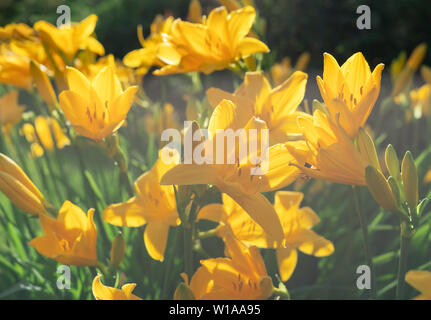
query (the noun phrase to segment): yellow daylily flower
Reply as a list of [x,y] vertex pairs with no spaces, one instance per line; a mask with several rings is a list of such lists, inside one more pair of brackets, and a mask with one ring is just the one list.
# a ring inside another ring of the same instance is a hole
[[358,52],[353,55],[340,67],[334,57],[326,52],[324,55],[324,64],[323,79],[317,75],[317,82],[323,99],[330,112],[331,116],[335,119],[336,114],[340,113],[340,124],[350,137],[356,137],[359,128],[364,126],[368,118],[379,95],[380,89],[381,74],[384,67],[382,64],[377,65],[372,73],[369,66],[362,53]]
[[131,51],[123,58],[123,62],[126,66],[137,69],[136,71],[137,75],[143,75],[147,73],[149,68],[153,66],[163,66],[166,64],[158,58],[158,53],[163,44],[163,36],[171,33],[172,24],[175,19],[171,16],[165,19],[161,15],[157,15],[150,27],[151,32],[147,39],[144,39],[141,26],[138,27],[138,37],[142,48]]
[[[260,253],[256,246],[247,247],[239,241],[231,234],[227,233],[225,238],[226,250],[228,257],[224,258],[215,258],[200,261],[202,266],[196,271],[191,280],[189,285],[196,299],[209,300],[256,300],[269,298],[273,292],[273,286],[271,278],[268,276],[264,262]],[[187,277],[183,276],[186,283],[188,286],[188,281]]]
[[10,200],[13,203],[22,210],[27,213],[37,215],[41,214],[45,212],[45,206],[48,204],[39,190],[21,168],[11,159],[0,152],[0,191],[6,195]]
[[405,281],[415,288],[416,289],[421,292],[421,294],[415,297],[414,300],[431,300],[431,272],[427,271],[415,270],[411,270],[406,273],[405,277]]
[[39,157],[44,154],[44,150],[53,151],[55,147],[61,149],[66,146],[70,145],[70,140],[65,134],[58,123],[55,118],[43,116],[36,117],[34,126],[29,123],[24,124],[21,130],[21,133],[30,144],[31,142],[31,153],[33,157]]
[[321,179],[337,183],[352,185],[365,185],[365,168],[370,165],[381,171],[376,152],[373,144],[371,138],[366,134],[364,129],[359,130],[360,134],[358,140],[358,148],[356,148],[354,143],[341,126],[320,110],[316,110],[313,115],[312,119],[308,118],[298,117],[298,124],[301,128],[306,140],[306,144],[293,146],[288,144],[286,146],[289,151],[299,164],[291,163],[303,171],[304,174],[313,178]]
[[128,284],[123,285],[121,289],[118,289],[111,287],[103,285],[101,281],[101,276],[99,273],[94,279],[92,285],[92,291],[94,296],[96,300],[143,300],[132,293],[136,286],[134,283]]
[[14,125],[20,122],[25,106],[18,104],[18,91],[15,90],[7,93],[0,97],[0,124],[2,127],[4,134],[8,134]]
[[68,59],[71,60],[79,50],[88,50],[99,55],[104,55],[105,51],[103,45],[92,36],[98,19],[96,15],[92,14],[78,23],[69,25],[65,24],[59,27],[57,27],[45,21],[39,21],[35,23],[33,27],[38,32],[41,39],[51,47],[65,54]]
[[39,218],[44,234],[43,236],[37,237],[30,242],[30,245],[36,249],[41,254],[62,264],[68,265],[85,266],[93,266],[97,264],[97,253],[96,249],[97,231],[93,218],[94,213],[94,209],[90,209],[86,215],[79,207],[69,201],[65,201],[60,209],[56,219],[50,217],[44,214],[40,214]]
[[62,92],[59,96],[60,105],[68,120],[71,122],[78,134],[94,140],[99,141],[107,137],[118,130],[123,124],[132,103],[134,95],[138,88],[137,86],[132,86],[123,91],[119,79],[115,74],[115,70],[111,66],[107,66],[101,70],[91,82],[79,71],[72,67],[67,67],[66,76],[69,89]]
[[269,130],[270,145],[285,142],[289,140],[289,134],[300,133],[296,119],[299,116],[309,116],[296,110],[303,99],[307,80],[307,74],[297,71],[291,77],[273,89],[262,72],[247,72],[243,82],[232,94],[217,88],[211,88],[207,90],[208,101],[214,108],[224,99],[230,100],[240,108],[248,115],[242,119],[244,126],[252,115],[265,121]]
[[[159,182],[162,176],[176,164],[167,165],[159,158],[150,171],[146,172],[137,179],[134,186],[136,192],[136,196],[123,203],[112,204],[105,209],[103,215],[103,219],[107,222],[117,226],[138,227],[146,225],[144,236],[145,245],[149,254],[153,259],[163,261],[170,226],[177,226],[180,222],[177,211],[174,190],[172,186],[161,186]],[[176,153],[177,160],[179,162],[178,153]]]
[[304,253],[318,257],[324,257],[333,253],[334,249],[333,243],[320,236],[310,229],[320,221],[320,220],[314,211],[308,207],[299,208],[304,195],[300,192],[280,191],[275,194],[274,208],[281,222],[285,238],[285,247],[276,247],[272,238],[266,234],[264,230],[252,220],[240,206],[227,195],[223,193],[223,204],[211,204],[206,206],[201,209],[198,215],[198,219],[205,219],[214,221],[220,223],[217,230],[219,237],[224,237],[225,232],[232,231],[236,238],[246,245],[254,245],[261,248],[276,248],[279,270],[282,281],[287,281],[295,269],[297,261],[297,251],[298,249]]
[[[251,140],[250,130],[255,128],[258,132],[267,129],[265,122],[254,117],[245,110],[237,107],[229,100],[223,100],[215,109],[209,121],[209,139],[205,141],[207,150],[212,150],[212,164],[205,162],[201,164],[193,163],[178,164],[166,173],[161,180],[161,184],[189,185],[200,184],[211,184],[217,186],[220,191],[226,193],[231,197],[267,232],[272,234],[279,240],[283,240],[283,234],[280,222],[271,204],[261,192],[265,192],[279,189],[293,182],[299,174],[296,167],[289,165],[294,159],[290,154],[285,146],[281,144],[271,146],[268,150],[267,159],[255,165],[250,159],[254,154],[249,151],[239,152],[239,145],[246,146],[253,142],[257,142],[257,154],[263,153],[260,142]],[[227,142],[221,154],[217,154],[216,146],[218,140],[223,139],[224,131],[220,132],[219,129],[224,130],[233,129],[231,130],[244,129],[244,140],[240,139],[233,151],[227,149]],[[252,170],[264,167],[268,170],[261,175],[253,175]],[[229,163],[227,159],[231,153],[236,161]],[[248,123],[243,127],[242,122],[248,118]],[[220,158],[224,158],[223,165],[219,162]],[[293,146],[298,142],[292,142]]]
[[213,71],[225,69],[232,63],[242,58],[245,58],[257,52],[269,52],[268,47],[262,42],[255,38],[247,37],[256,16],[254,7],[248,6],[228,13],[225,7],[220,7],[211,11],[208,17],[202,24],[183,21],[179,19],[174,21],[170,35],[165,36],[165,43],[159,47],[158,58],[167,65],[153,72],[157,75],[163,75],[175,73],[182,73],[202,71],[206,74],[212,73]]

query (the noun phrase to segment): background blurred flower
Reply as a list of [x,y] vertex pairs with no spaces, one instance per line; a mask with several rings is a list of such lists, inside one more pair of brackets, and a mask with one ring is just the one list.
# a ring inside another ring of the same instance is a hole
[[7,93],[0,97],[0,123],[5,134],[9,134],[10,131],[14,125],[20,122],[25,106],[18,104],[18,91],[15,90]]

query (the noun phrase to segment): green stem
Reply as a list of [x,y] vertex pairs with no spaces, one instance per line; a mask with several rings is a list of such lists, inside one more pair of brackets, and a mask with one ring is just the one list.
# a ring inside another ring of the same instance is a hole
[[365,222],[365,218],[362,213],[360,207],[359,195],[358,194],[357,187],[352,186],[354,201],[355,209],[357,213],[359,220],[363,238],[364,253],[365,257],[366,263],[370,269],[371,275],[371,295],[372,299],[376,299],[376,293],[375,280],[374,269],[371,256],[370,254],[368,234],[368,230]]
[[403,228],[404,230],[403,226],[401,229],[400,240],[400,252],[398,268],[397,282],[396,293],[396,299],[399,300],[403,299],[404,287],[405,279],[404,281],[407,260],[408,248],[408,239],[407,237],[403,235]]

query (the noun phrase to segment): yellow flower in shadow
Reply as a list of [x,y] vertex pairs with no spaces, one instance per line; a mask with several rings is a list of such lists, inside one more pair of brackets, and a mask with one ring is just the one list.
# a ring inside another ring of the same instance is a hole
[[62,264],[68,265],[85,266],[93,266],[97,264],[97,253],[96,249],[97,231],[93,218],[94,213],[94,209],[90,209],[86,215],[79,207],[69,201],[65,201],[60,209],[56,219],[50,217],[44,214],[40,214],[39,218],[44,234],[44,235],[33,239],[30,243],[39,253]]
[[279,270],[282,281],[287,281],[293,273],[297,263],[297,249],[306,254],[312,255],[318,257],[324,257],[333,253],[334,249],[332,242],[320,236],[310,229],[320,221],[316,214],[311,208],[307,207],[299,208],[300,204],[303,198],[303,193],[299,192],[280,191],[275,194],[274,208],[281,222],[285,238],[285,246],[277,247],[274,240],[257,224],[252,220],[240,206],[227,195],[223,193],[223,204],[211,204],[206,206],[201,209],[198,215],[198,219],[206,219],[220,223],[217,229],[217,234],[223,238],[226,232],[232,231],[236,238],[243,243],[247,245],[254,245],[260,248],[275,248],[277,256]]
[[5,134],[8,134],[15,124],[19,123],[22,117],[22,114],[25,108],[25,106],[18,104],[18,91],[15,90],[7,93],[0,97],[0,123]]
[[137,285],[133,283],[124,285],[119,289],[103,285],[101,281],[101,276],[99,273],[94,279],[92,285],[92,290],[94,297],[98,300],[143,300],[132,293],[136,286]]
[[178,19],[173,22],[171,34],[165,36],[165,43],[159,47],[158,58],[167,65],[155,71],[154,74],[159,75],[200,71],[206,74],[212,73],[213,71],[225,69],[232,63],[242,58],[245,58],[257,52],[269,52],[268,47],[262,42],[255,38],[247,37],[256,16],[254,8],[250,6],[247,6],[238,10],[228,13],[225,7],[220,7],[211,11],[208,17],[201,24],[182,21]]
[[96,39],[93,35],[98,18],[96,15],[92,14],[80,22],[75,24],[64,24],[59,27],[57,27],[45,21],[39,21],[34,24],[34,28],[38,33],[43,42],[44,42],[52,48],[65,54],[68,59],[71,60],[79,50],[87,49],[88,50],[99,55],[104,55],[105,51],[103,45],[99,42]]
[[416,300],[431,300],[431,272],[427,271],[415,270],[410,270],[412,271],[407,272],[405,276],[405,281],[415,288],[416,289],[422,293],[414,298]]
[[228,257],[208,259],[200,261],[202,266],[194,273],[189,285],[187,277],[183,274],[184,281],[191,289],[196,299],[209,300],[257,300],[269,298],[273,292],[273,286],[271,278],[268,276],[264,262],[260,253],[256,246],[247,247],[235,238],[232,233],[227,233],[225,237],[226,250],[225,251]]
[[299,115],[306,116],[308,115],[296,110],[304,97],[307,78],[307,74],[297,71],[291,77],[273,89],[262,72],[250,72],[246,73],[243,83],[232,94],[217,88],[211,88],[207,90],[208,99],[211,105],[215,107],[224,99],[230,100],[247,115],[243,120],[244,126],[251,116],[264,120],[268,126],[269,132],[270,145],[285,142],[289,140],[289,134],[301,133],[296,120]]
[[[159,184],[161,177],[176,164],[166,164],[159,158],[150,171],[146,172],[136,180],[135,185],[136,196],[123,203],[113,204],[104,209],[103,218],[106,222],[117,226],[138,227],[146,225],[144,236],[145,245],[149,254],[153,259],[163,261],[170,226],[177,226],[180,222],[177,211],[174,190],[172,186],[163,186]],[[176,152],[177,161],[179,161],[178,154]]]
[[122,87],[113,67],[108,65],[101,70],[94,79],[90,82],[81,72],[74,68],[68,66],[66,74],[69,90],[62,91],[59,97],[60,105],[67,118],[71,123],[79,135],[98,141],[102,140],[118,130],[123,124],[132,103],[134,95],[138,88],[137,86],[133,86],[129,87],[123,91]]
[[379,95],[380,89],[381,74],[384,67],[384,64],[378,64],[372,73],[369,66],[362,53],[358,52],[353,55],[340,67],[334,57],[326,52],[324,55],[324,64],[323,79],[317,75],[317,82],[323,99],[330,112],[331,116],[335,119],[336,114],[340,113],[340,124],[350,137],[354,137],[358,134],[358,129],[364,126],[370,114]]

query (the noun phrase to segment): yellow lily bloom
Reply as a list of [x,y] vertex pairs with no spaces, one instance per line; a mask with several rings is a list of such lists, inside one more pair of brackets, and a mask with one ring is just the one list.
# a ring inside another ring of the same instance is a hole
[[221,223],[217,229],[219,236],[223,238],[225,233],[231,230],[238,240],[247,245],[254,245],[261,248],[276,248],[279,270],[282,281],[287,281],[295,269],[297,261],[297,251],[298,249],[304,253],[318,257],[322,257],[327,256],[333,253],[334,247],[332,243],[310,229],[321,220],[310,207],[299,208],[300,204],[303,198],[303,193],[299,192],[280,191],[275,194],[274,208],[281,222],[285,238],[285,247],[278,247],[274,245],[274,241],[259,225],[255,223],[237,203],[227,195],[223,193],[223,204],[211,204],[206,206],[201,209],[198,215],[198,219],[206,219]]
[[97,254],[96,250],[97,232],[96,226],[93,219],[94,209],[90,209],[86,215],[79,207],[69,201],[65,201],[60,209],[56,219],[50,217],[44,214],[40,214],[39,218],[44,234],[44,235],[33,239],[30,243],[39,253],[62,264],[68,265],[85,266],[93,266],[97,264]]
[[0,124],[2,127],[4,134],[8,134],[14,125],[20,122],[25,106],[18,104],[18,91],[15,90],[7,93],[0,97]]
[[[137,179],[134,186],[136,192],[136,196],[123,203],[113,204],[104,209],[103,218],[106,222],[117,226],[138,227],[146,225],[144,236],[145,245],[149,254],[153,259],[163,261],[170,226],[176,226],[180,224],[176,204],[174,190],[172,186],[161,186],[159,182],[164,173],[176,164],[166,164],[159,158],[150,171],[146,172]],[[179,161],[177,152],[177,160]]]
[[136,286],[134,283],[128,284],[123,285],[121,289],[118,289],[111,287],[103,285],[101,281],[101,276],[99,273],[94,279],[92,285],[92,290],[94,297],[98,300],[143,300],[132,293]]
[[38,215],[45,212],[45,205],[47,204],[43,196],[39,190],[21,168],[11,159],[0,152],[0,191],[6,195],[16,206],[25,212],[36,215]]
[[163,43],[163,35],[169,35],[171,31],[172,25],[174,18],[171,16],[165,19],[160,15],[158,15],[151,24],[150,29],[151,33],[147,39],[144,39],[142,32],[142,28],[138,26],[138,37],[142,48],[131,51],[123,58],[123,62],[126,66],[137,69],[136,71],[137,75],[143,75],[147,73],[149,68],[153,66],[163,66],[166,64],[158,58],[158,53]]
[[44,154],[44,150],[53,151],[55,147],[61,149],[66,146],[70,145],[70,140],[65,134],[56,120],[52,117],[38,116],[35,120],[35,125],[28,123],[24,124],[21,130],[21,132],[29,143],[31,143],[31,153],[33,157],[39,157]]
[[337,183],[352,185],[365,185],[365,168],[370,165],[381,171],[372,141],[366,139],[367,135],[363,131],[358,140],[358,148],[356,148],[353,142],[341,126],[320,110],[316,110],[313,115],[312,119],[308,118],[298,117],[298,124],[301,128],[306,140],[306,144],[293,146],[288,144],[286,146],[289,151],[299,164],[291,163],[303,171],[304,174],[313,178],[321,179]]
[[415,288],[416,289],[421,292],[421,294],[415,297],[414,300],[431,300],[431,272],[428,271],[412,270],[408,272],[407,272],[405,276],[405,281]]
[[317,82],[323,99],[330,112],[331,116],[335,119],[336,114],[340,113],[340,124],[350,137],[356,137],[359,128],[364,126],[368,118],[379,95],[380,89],[381,74],[384,67],[383,63],[378,65],[371,74],[370,68],[362,53],[358,52],[353,55],[340,67],[334,57],[326,52],[324,55],[324,66],[323,79],[317,75]]
[[[267,275],[266,268],[260,252],[256,246],[247,247],[239,241],[232,234],[227,233],[225,239],[227,258],[215,258],[200,261],[202,266],[196,271],[191,280],[189,285],[196,299],[209,300],[252,300],[267,299],[272,295],[273,289],[272,279]],[[184,276],[187,285],[188,278]]]
[[[294,159],[284,145],[279,144],[272,146],[268,149],[268,155],[266,160],[262,161],[257,165],[252,164],[250,158],[253,154],[248,151],[243,154],[237,150],[239,145],[246,146],[253,142],[249,130],[254,129],[258,131],[267,129],[265,122],[251,116],[246,110],[236,107],[230,100],[223,100],[215,109],[209,121],[209,139],[204,142],[209,144],[208,149],[217,145],[217,140],[223,139],[223,131],[218,133],[219,129],[231,130],[243,129],[246,133],[244,137],[245,141],[236,141],[235,162],[230,164],[225,158],[222,165],[217,159],[221,156],[224,158],[229,156],[226,143],[222,155],[217,155],[217,149],[212,154],[212,165],[205,162],[201,164],[193,163],[185,163],[176,165],[162,177],[161,184],[189,185],[202,184],[211,184],[217,186],[220,191],[226,193],[231,197],[260,225],[264,228],[266,232],[271,233],[279,240],[283,240],[283,234],[280,222],[271,204],[261,192],[265,192],[281,188],[293,182],[298,176],[299,172],[296,167],[289,165]],[[267,170],[260,175],[252,175],[252,170],[266,166]],[[257,144],[257,154],[265,152],[260,149],[260,140]],[[244,119],[249,119],[247,124],[242,126]]]
[[91,83],[79,70],[71,67],[67,67],[66,76],[69,89],[62,92],[59,96],[60,105],[68,120],[71,122],[78,134],[94,140],[99,141],[105,138],[118,130],[123,124],[132,103],[134,95],[138,88],[137,86],[132,86],[123,91],[122,87],[113,67],[107,66],[101,70]]
[[157,75],[163,75],[175,73],[182,73],[202,71],[206,74],[212,73],[213,71],[225,69],[232,63],[242,58],[245,58],[257,52],[269,52],[268,47],[262,42],[255,38],[247,37],[256,16],[254,7],[248,6],[228,13],[225,7],[220,7],[211,11],[207,19],[201,24],[182,21],[178,19],[174,21],[170,35],[165,35],[165,43],[159,47],[158,58],[167,65],[153,72]]
[[51,47],[65,54],[68,59],[71,60],[79,50],[87,49],[88,50],[99,55],[104,55],[105,51],[103,45],[99,42],[92,35],[94,31],[98,17],[93,14],[76,24],[67,25],[65,24],[59,27],[57,27],[45,21],[39,21],[34,24],[34,29],[39,32],[39,35],[43,42],[47,43]]
[[269,130],[269,143],[272,145],[288,141],[289,134],[300,133],[296,119],[299,116],[309,116],[296,110],[303,99],[307,80],[307,74],[299,71],[294,73],[291,77],[273,89],[262,72],[247,72],[243,82],[232,94],[217,88],[211,88],[207,90],[208,101],[214,108],[224,99],[230,100],[247,115],[243,120],[244,126],[252,115],[265,121]]

